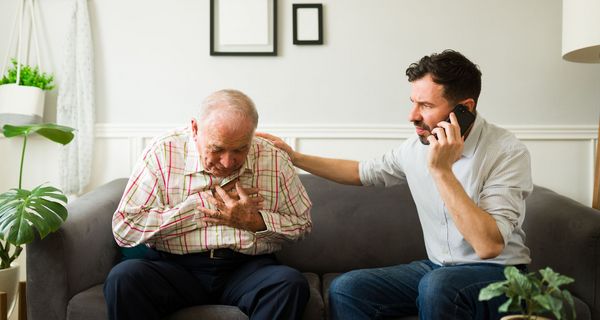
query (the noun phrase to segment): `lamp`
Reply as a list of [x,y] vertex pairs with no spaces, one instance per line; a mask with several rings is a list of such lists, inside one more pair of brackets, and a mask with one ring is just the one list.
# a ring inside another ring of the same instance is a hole
[[562,55],[565,60],[573,62],[590,63],[600,63],[600,0],[563,0],[563,6],[562,43]]
[[[585,63],[600,63],[600,0],[563,0],[562,25],[562,56],[566,61]],[[594,185],[592,208],[600,209],[600,118],[599,125],[596,153]]]

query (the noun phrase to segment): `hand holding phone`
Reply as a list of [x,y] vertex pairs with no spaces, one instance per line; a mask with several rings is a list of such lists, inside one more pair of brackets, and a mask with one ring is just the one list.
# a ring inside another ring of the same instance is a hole
[[[454,113],[457,119],[459,124],[461,137],[463,137],[466,133],[471,127],[475,120],[476,116],[468,110],[467,106],[460,104],[455,106],[452,112]],[[449,116],[445,121],[447,122],[451,122]],[[437,135],[434,134],[434,135],[437,140]]]

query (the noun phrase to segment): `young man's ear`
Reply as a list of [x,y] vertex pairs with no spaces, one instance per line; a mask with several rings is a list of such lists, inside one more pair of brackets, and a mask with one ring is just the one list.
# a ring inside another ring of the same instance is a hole
[[465,100],[461,102],[460,103],[460,104],[465,105],[470,112],[473,113],[475,112],[475,103],[474,99],[470,98]]

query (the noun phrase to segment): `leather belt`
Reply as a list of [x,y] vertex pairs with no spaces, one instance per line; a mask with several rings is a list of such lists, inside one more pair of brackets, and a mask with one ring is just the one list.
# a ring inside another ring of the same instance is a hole
[[243,257],[248,257],[248,255],[243,254],[233,250],[226,248],[223,248],[219,249],[213,249],[206,251],[198,253],[198,255],[210,258],[211,259],[231,259]]

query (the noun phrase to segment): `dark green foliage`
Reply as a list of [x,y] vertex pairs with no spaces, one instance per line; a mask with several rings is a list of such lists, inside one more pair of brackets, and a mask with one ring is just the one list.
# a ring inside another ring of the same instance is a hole
[[52,124],[36,124],[20,126],[4,125],[2,132],[6,138],[10,138],[23,135],[23,147],[21,155],[19,182],[18,188],[14,188],[0,195],[0,241],[0,269],[9,268],[11,263],[18,257],[22,250],[22,246],[34,240],[36,230],[42,239],[51,232],[55,232],[67,218],[68,213],[66,208],[67,198],[60,190],[51,186],[40,185],[31,190],[21,189],[24,158],[27,141],[27,137],[33,133],[37,133],[50,140],[65,145],[74,139],[73,128]]
[[518,269],[512,266],[507,266],[504,271],[506,280],[493,283],[482,289],[479,295],[479,301],[485,301],[503,295],[509,299],[499,307],[499,312],[519,312],[528,319],[534,319],[533,316],[551,313],[559,320],[567,318],[567,311],[565,307],[565,302],[569,304],[571,311],[571,319],[575,319],[574,301],[569,291],[559,289],[560,286],[575,282],[572,278],[560,274],[555,272],[549,267],[541,270],[537,273],[522,274]]
[[[54,87],[53,80],[54,80],[53,76],[41,72],[37,66],[33,68],[29,66],[21,64],[20,77],[19,81],[19,85],[37,87],[43,90],[52,90]],[[5,84],[12,84],[17,82],[17,70],[18,62],[14,59],[12,59],[13,67],[8,70],[7,74],[3,76],[0,80],[0,85]]]
[[18,136],[27,136],[33,133],[37,133],[42,136],[52,141],[65,145],[69,143],[74,137],[73,133],[74,129],[69,127],[49,123],[39,124],[17,126],[7,125],[3,126],[3,132],[4,136],[8,138]]

